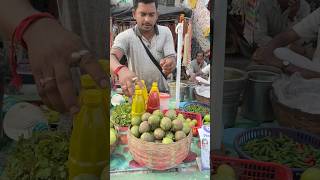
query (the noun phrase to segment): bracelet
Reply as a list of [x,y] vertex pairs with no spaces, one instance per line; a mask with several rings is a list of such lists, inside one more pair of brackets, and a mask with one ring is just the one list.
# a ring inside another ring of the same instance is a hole
[[118,66],[114,71],[114,73],[117,77],[119,72],[122,68],[127,67],[124,65],[122,65]]
[[21,43],[22,46],[26,49],[27,49],[27,45],[23,39],[23,35],[30,25],[36,21],[43,18],[50,18],[54,19],[54,18],[51,14],[47,13],[37,13],[27,17],[21,21],[15,29],[12,35],[11,41],[10,54],[10,66],[12,75],[12,79],[10,83],[12,85],[17,88],[17,89],[21,87],[22,83],[22,79],[21,78],[17,73],[17,66],[15,50],[16,48],[16,42]]

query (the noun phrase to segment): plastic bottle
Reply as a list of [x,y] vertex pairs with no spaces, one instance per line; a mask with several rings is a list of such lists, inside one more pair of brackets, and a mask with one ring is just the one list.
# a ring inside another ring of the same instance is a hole
[[144,80],[141,80],[143,86],[142,91],[144,97],[145,103],[146,104],[147,104],[148,98],[148,91],[146,87],[145,82]]
[[84,74],[86,75],[81,75],[80,79],[81,87],[79,95],[79,100],[81,106],[83,99],[83,91],[90,89],[97,89],[97,85],[96,84],[89,74]]
[[[106,105],[109,105],[107,104],[111,102],[107,100],[108,94],[109,93],[108,88],[106,89],[101,89],[92,78],[90,75],[86,74],[87,75],[82,75],[80,79],[81,83],[81,88],[80,92],[79,99],[80,104],[82,104],[83,98],[82,92],[89,89],[98,89],[102,91],[103,93],[103,98],[105,101],[105,105]],[[106,106],[106,110],[107,109],[109,108]],[[103,67],[102,64],[101,66]]]
[[109,136],[107,126],[108,128],[108,121],[106,109],[104,108],[103,93],[99,90],[85,90],[82,92],[83,98],[83,103],[81,107],[80,111],[74,118],[73,123],[73,129],[70,142],[69,156],[68,160],[69,174],[69,179],[71,180],[83,177],[95,177],[99,178],[104,167],[107,163],[108,156],[107,151],[109,147],[108,140]]
[[157,82],[153,82],[152,85],[149,95],[148,99],[147,108],[147,112],[152,113],[153,113],[153,111],[160,109],[160,95]]
[[135,91],[135,92],[132,103],[132,107],[131,114],[132,112],[132,117],[141,117],[145,111],[146,110],[145,105],[145,101],[143,97],[142,91],[137,84]]

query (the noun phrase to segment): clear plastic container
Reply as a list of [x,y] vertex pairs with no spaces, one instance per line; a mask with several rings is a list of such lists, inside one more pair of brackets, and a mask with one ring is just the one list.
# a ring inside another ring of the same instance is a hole
[[169,109],[169,108],[170,96],[171,98],[170,94],[164,93],[160,93],[160,110],[165,110]]

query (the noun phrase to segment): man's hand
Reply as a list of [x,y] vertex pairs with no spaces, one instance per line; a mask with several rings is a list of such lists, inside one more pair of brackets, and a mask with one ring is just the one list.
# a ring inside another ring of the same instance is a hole
[[[136,74],[128,69],[129,68],[123,68],[118,72],[119,78],[119,80],[122,90],[125,95],[130,97],[132,96],[134,92],[135,82],[138,82],[138,80]],[[139,83],[140,87],[142,87],[143,86]]]
[[[79,66],[89,74],[97,83],[102,88],[107,88],[108,83],[106,74],[100,66],[97,60],[93,58],[93,57],[79,37],[63,28],[58,22],[52,19],[41,19],[31,25],[26,31],[23,37],[28,47],[28,53],[32,71],[37,86],[38,92],[44,103],[49,107],[60,112],[70,111],[73,114],[79,112],[79,105],[77,101],[76,91],[73,84],[70,69],[73,66]],[[86,52],[78,57],[72,57],[71,55],[80,52]]]
[[171,74],[173,70],[174,70],[176,66],[176,62],[175,62],[174,58],[170,57],[171,58],[165,58],[160,60],[160,66],[162,67],[163,71],[164,74],[167,75]]
[[268,47],[263,47],[258,49],[257,49],[255,53],[254,53],[252,57],[253,61],[259,64],[274,66],[280,68],[283,66],[282,61],[275,57],[273,53],[273,49]]
[[288,5],[289,3],[289,12],[288,17],[292,20],[295,18],[300,8],[300,0],[289,0]]

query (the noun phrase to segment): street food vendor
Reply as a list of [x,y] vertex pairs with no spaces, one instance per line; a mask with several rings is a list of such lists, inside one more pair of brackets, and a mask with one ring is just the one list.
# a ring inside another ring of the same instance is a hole
[[[137,24],[132,28],[118,34],[115,39],[110,54],[110,69],[119,79],[120,84],[124,94],[130,96],[133,94],[134,80],[137,79],[144,80],[148,89],[152,86],[152,82],[157,81],[159,85],[159,90],[163,92],[168,90],[168,85],[165,77],[172,73],[176,66],[176,55],[173,38],[172,34],[168,27],[162,26],[156,24],[159,14],[157,10],[158,5],[156,0],[135,0],[132,14]],[[126,55],[128,62],[128,67],[120,64],[119,61],[124,55]]]

